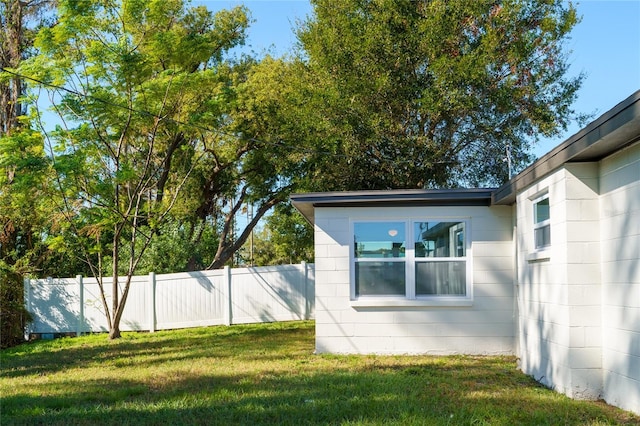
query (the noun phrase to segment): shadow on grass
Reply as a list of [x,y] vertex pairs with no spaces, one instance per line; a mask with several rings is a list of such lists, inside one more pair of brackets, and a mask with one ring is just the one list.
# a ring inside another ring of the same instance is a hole
[[[513,383],[508,387],[487,384],[487,374],[502,375],[501,371],[484,368],[465,374],[467,390],[462,390],[453,371],[439,371],[437,367],[417,364],[399,368],[387,367],[360,370],[279,375],[275,373],[219,375],[208,377],[185,375],[168,383],[158,383],[127,380],[93,380],[70,384],[78,390],[74,393],[45,398],[24,394],[5,399],[2,405],[12,408],[3,410],[3,424],[10,424],[12,420],[21,423],[42,424],[329,424],[356,422],[370,423],[431,424],[586,424],[597,421],[620,423],[603,407],[566,400],[530,383]],[[531,391],[515,392],[513,386],[527,387]]]
[[[64,370],[87,362],[105,348],[115,350],[113,346],[100,345],[83,355],[81,346],[72,349],[60,366],[55,359],[39,364],[47,375],[60,370],[55,380],[38,380],[27,387],[2,398],[2,424],[251,424],[493,424],[554,424],[637,423],[640,419],[603,404],[574,401],[544,388],[517,371],[513,357],[397,357],[310,355],[313,344],[312,327],[306,326],[266,330],[241,327],[227,335],[205,333],[177,338],[161,335],[158,341],[135,341],[119,343],[118,361],[125,364],[128,353],[140,359],[131,363],[145,363],[144,351],[166,350],[168,362],[149,358],[152,368],[145,369],[143,374],[134,369],[122,368],[122,377],[112,374],[99,378],[65,377]],[[215,358],[195,361],[203,353]],[[3,362],[2,373],[12,372]],[[188,357],[179,358],[181,352],[188,352]],[[166,362],[172,368],[159,368]],[[19,363],[14,359],[8,363],[15,366]],[[172,363],[176,359],[189,362]]]
[[[268,327],[259,327],[243,326],[203,328],[201,333],[190,331],[165,331],[152,334],[130,332],[125,334],[123,338],[110,342],[106,334],[93,335],[94,342],[86,346],[65,345],[72,337],[46,342],[42,341],[29,343],[3,352],[1,368],[3,377],[16,377],[57,373],[70,368],[98,365],[122,367],[142,364],[146,367],[176,361],[187,361],[205,357],[220,358],[243,356],[247,358],[264,356],[266,352],[278,347],[294,345],[309,335],[310,329],[295,327],[292,323],[281,325],[275,323]],[[314,344],[310,343],[309,348]]]

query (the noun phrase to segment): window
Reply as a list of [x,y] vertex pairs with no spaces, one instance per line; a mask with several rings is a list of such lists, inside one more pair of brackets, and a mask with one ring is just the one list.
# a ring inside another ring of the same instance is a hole
[[357,298],[373,296],[390,296],[411,299],[423,299],[448,297],[463,298],[470,298],[470,263],[467,259],[468,243],[466,232],[467,225],[466,221],[422,220],[410,220],[406,221],[362,221],[353,223],[353,245],[352,298]]
[[404,222],[362,222],[354,225],[355,268],[355,289],[357,295],[406,295],[405,255],[406,249],[405,226]]
[[466,292],[466,266],[464,228],[464,222],[414,222],[415,266],[415,296],[426,296],[447,295],[464,296]]
[[551,245],[550,234],[550,213],[549,198],[548,194],[545,194],[533,200],[533,219],[534,243],[535,249],[543,249]]

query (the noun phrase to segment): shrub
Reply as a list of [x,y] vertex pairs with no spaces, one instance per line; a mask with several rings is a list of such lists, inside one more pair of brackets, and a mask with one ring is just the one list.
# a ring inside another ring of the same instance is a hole
[[17,345],[24,342],[24,334],[25,328],[31,320],[31,316],[24,306],[24,301],[23,280],[21,276],[7,268],[0,265],[0,347],[5,348]]

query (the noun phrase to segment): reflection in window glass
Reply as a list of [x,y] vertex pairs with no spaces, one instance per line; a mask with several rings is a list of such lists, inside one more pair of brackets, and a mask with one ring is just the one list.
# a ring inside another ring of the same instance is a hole
[[379,262],[359,262],[355,264],[356,290],[356,294],[360,296],[381,295],[397,295],[404,296],[406,287],[405,276],[405,262]]
[[354,237],[355,257],[360,258],[374,258],[405,257],[405,224],[402,222],[363,222],[354,224]]
[[432,257],[464,257],[466,252],[463,222],[414,222],[414,229],[415,256],[419,258]]
[[536,249],[550,246],[550,226],[548,223],[547,225],[538,227],[534,230],[535,247]]
[[550,246],[551,242],[550,237],[550,208],[548,195],[547,194],[533,203],[534,223],[534,240],[535,248],[538,249],[544,248]]
[[408,221],[373,221],[353,222],[354,237],[352,280],[353,278],[352,297],[370,296],[422,298],[466,297],[470,290],[467,253],[466,221],[448,221],[428,220]]
[[466,295],[466,261],[447,261],[441,262],[437,261],[417,262],[415,266],[416,288],[416,296],[423,296],[452,295],[461,296]]
[[535,203],[534,216],[534,223],[538,224],[546,220],[550,220],[549,198],[547,197]]

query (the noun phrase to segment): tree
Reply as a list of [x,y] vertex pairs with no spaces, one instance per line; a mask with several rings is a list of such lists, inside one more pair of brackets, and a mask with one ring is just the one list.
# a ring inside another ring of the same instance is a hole
[[[313,229],[300,214],[296,212],[290,203],[282,203],[275,207],[274,211],[264,220],[264,227],[254,238],[253,256],[254,264],[258,266],[299,263],[303,261],[308,262],[313,262],[314,238]],[[252,250],[245,246],[245,253]]]
[[[185,8],[182,1],[111,0],[89,1],[59,1],[57,25],[40,32],[36,41],[39,54],[22,65],[20,71],[52,92],[51,98],[62,123],[48,135],[60,202],[59,209],[64,216],[65,229],[49,239],[49,245],[60,250],[75,250],[80,253],[99,283],[103,308],[107,319],[110,338],[119,338],[120,324],[132,278],[146,250],[171,217],[177,202],[184,199],[183,190],[191,184],[197,170],[226,155],[234,156],[242,143],[235,141],[231,147],[214,130],[224,122],[233,93],[234,68],[224,58],[225,52],[242,42],[248,21],[245,9],[239,7],[213,15],[203,7]],[[109,287],[104,278],[105,271],[113,277]]]
[[329,136],[336,148],[334,158],[324,166],[324,189],[372,189],[494,185],[507,181],[509,165],[516,171],[530,162],[529,146],[537,137],[555,135],[576,117],[571,107],[583,77],[569,78],[565,75],[568,66],[563,48],[569,33],[578,20],[574,6],[559,0],[509,1],[375,0],[313,0],[314,13],[299,27],[298,34],[302,51],[301,60],[315,79],[313,87],[325,94],[326,106],[320,109],[315,103],[310,114],[330,120],[335,130]]
[[[309,92],[305,90],[309,83],[299,67],[299,63],[267,56],[250,67],[237,87],[237,97],[230,113],[228,131],[235,135],[243,142],[245,153],[241,162],[225,168],[227,177],[223,179],[210,174],[198,186],[207,190],[227,181],[237,188],[235,197],[222,200],[228,212],[221,219],[223,223],[219,238],[219,248],[209,268],[219,268],[246,243],[255,226],[270,209],[287,201],[291,192],[308,187],[308,183],[319,170],[319,158],[323,157],[322,148],[323,122],[310,122],[313,117],[307,114]],[[252,214],[247,226],[235,233],[236,218],[248,205]],[[200,205],[196,211],[201,212],[211,211],[212,205]],[[208,168],[209,173],[214,172],[221,167],[217,164]],[[205,196],[199,198],[207,201],[213,198]]]
[[45,14],[53,5],[53,0],[34,0],[30,1],[10,0],[0,0],[0,74],[0,115],[0,137],[8,135],[22,126],[19,120],[21,116],[26,115],[26,108],[24,100],[25,90],[22,80],[14,74],[7,74],[4,70],[17,68],[21,61],[27,57],[31,51],[34,36],[38,28],[46,23]]
[[157,236],[152,240],[138,265],[138,274],[147,274],[151,272],[160,273],[174,273],[180,271],[198,271],[206,269],[210,263],[218,247],[218,232],[219,227],[207,222],[202,223],[192,216],[181,219],[172,214],[170,218],[158,229]]
[[27,324],[32,319],[29,313],[25,309],[23,301],[23,281],[20,275],[14,272],[4,264],[0,263],[0,348],[5,348],[17,345],[24,341],[24,331]]
[[51,6],[53,1],[42,0],[36,1],[0,0],[0,295],[2,335],[2,347],[20,342],[23,338],[23,328],[27,315],[24,311],[22,275],[35,272],[44,265],[48,251],[39,237],[50,221],[46,203],[47,182],[46,178],[48,165],[44,152],[42,135],[33,127],[33,119],[28,110],[29,102],[23,82],[14,71],[22,61],[33,53],[31,48],[36,29],[48,23],[44,16]]
[[36,30],[47,23],[44,15],[52,5],[52,0],[27,1],[9,0],[0,0],[0,7],[0,227],[0,261],[22,273],[32,268],[33,254],[36,248],[38,238],[34,238],[39,198],[42,180],[37,177],[47,165],[43,153],[43,141],[41,136],[32,126],[32,121],[27,112],[28,101],[23,81],[14,71],[22,61],[33,53],[32,46]]

